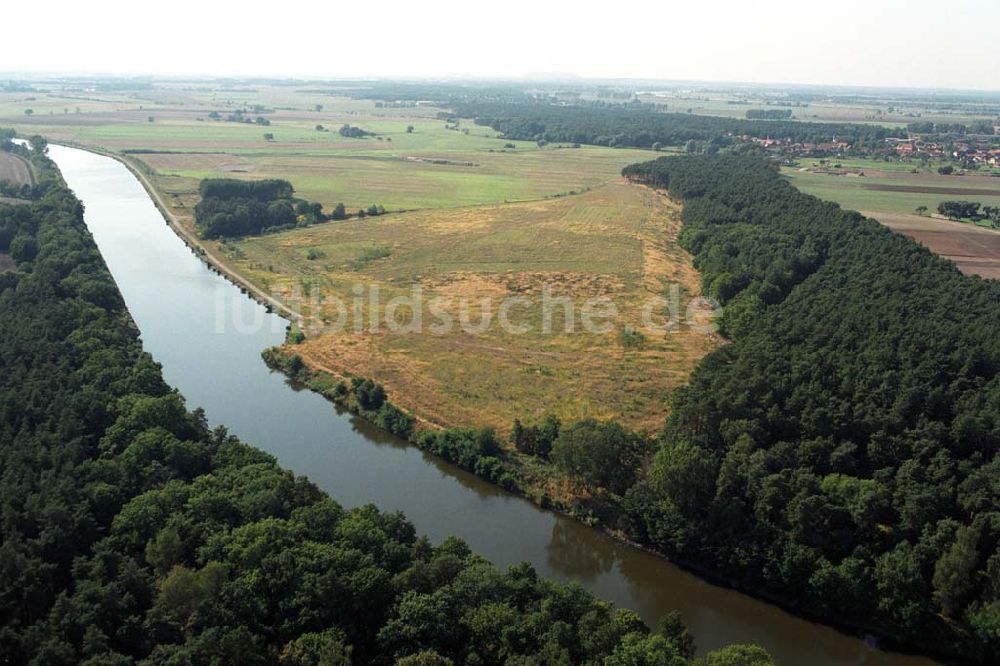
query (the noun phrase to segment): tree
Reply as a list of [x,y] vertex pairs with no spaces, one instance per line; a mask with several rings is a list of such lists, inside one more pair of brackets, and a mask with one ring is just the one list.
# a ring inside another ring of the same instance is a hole
[[978,545],[980,538],[979,528],[967,526],[958,530],[955,541],[936,563],[932,582],[934,599],[940,606],[945,615],[955,618],[961,618],[961,612],[971,599],[976,589],[976,572],[979,561]]
[[264,140],[269,142],[275,140],[275,136],[272,132],[268,132],[263,134]]
[[675,646],[659,635],[645,635],[637,633],[633,633],[625,636],[615,650],[603,663],[607,666],[683,666],[688,663]]
[[343,220],[347,218],[346,208],[343,203],[337,203],[334,208],[330,216],[332,220]]
[[415,128],[414,127],[413,125],[408,125],[406,129],[406,133],[408,134],[412,134],[413,133]]
[[365,410],[376,410],[380,408],[386,400],[386,393],[383,387],[369,379],[361,379],[356,377],[352,378],[351,387],[360,407]]
[[636,434],[628,431],[616,422],[601,422],[591,419],[586,419],[562,428],[552,447],[552,460],[559,469],[591,486],[605,488],[616,493],[624,493],[633,482],[638,468],[646,449],[645,442]]
[[757,645],[732,645],[712,652],[707,655],[700,666],[773,666],[774,663],[767,651]]
[[343,631],[337,628],[333,628],[317,633],[304,633],[294,640],[285,645],[278,658],[279,666],[351,666],[352,647],[347,644],[347,638]]
[[454,662],[452,660],[442,656],[433,650],[424,650],[417,653],[400,658],[396,663],[396,666],[453,666]]
[[919,205],[915,210],[916,214],[921,216],[925,216],[926,215],[928,211],[928,207],[925,205]]
[[551,452],[552,446],[559,434],[561,424],[558,418],[550,414],[543,419],[542,424],[525,426],[519,419],[515,419],[510,436],[510,440],[518,451],[530,455],[548,458]]
[[314,108],[314,109],[316,112],[320,112],[323,110],[324,106],[325,105],[320,104],[316,104]]
[[650,476],[650,485],[669,500],[685,515],[693,516],[706,511],[715,493],[716,466],[711,454],[694,445],[682,440],[664,444],[656,454]]

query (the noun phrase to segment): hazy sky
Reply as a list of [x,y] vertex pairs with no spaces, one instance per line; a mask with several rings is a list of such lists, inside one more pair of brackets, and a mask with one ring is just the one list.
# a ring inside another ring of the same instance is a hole
[[5,28],[0,44],[0,71],[199,75],[288,75],[310,77],[399,76],[519,76],[531,73],[572,73],[580,76],[965,88],[1000,90],[1000,0],[711,0],[606,2],[525,0],[450,3],[274,0],[264,3],[211,0],[153,2],[106,0],[50,0],[43,2],[10,2],[3,9]]

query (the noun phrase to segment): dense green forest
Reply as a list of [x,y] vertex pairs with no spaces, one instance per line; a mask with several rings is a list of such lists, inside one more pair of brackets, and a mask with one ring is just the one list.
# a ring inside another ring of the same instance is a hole
[[296,212],[292,185],[286,181],[274,179],[257,181],[244,181],[232,179],[204,179],[199,186],[201,198],[195,208],[195,219],[202,235],[207,238],[236,237],[260,233],[265,230],[290,228],[296,224]]
[[666,553],[700,565],[748,589],[760,590],[831,621],[863,627],[939,654],[990,661],[1000,652],[1000,361],[1000,283],[960,274],[955,265],[871,220],[797,191],[764,160],[745,155],[671,157],[625,168],[627,178],[663,189],[684,201],[682,243],[693,253],[707,292],[727,305],[719,325],[733,341],[705,358],[675,398],[648,472],[622,499],[630,533]]
[[[454,538],[433,547],[400,514],[383,514],[372,506],[346,511],[306,480],[279,468],[272,457],[242,443],[221,428],[209,429],[203,412],[188,412],[182,397],[164,383],[159,366],[142,350],[138,333],[83,221],[83,209],[36,144],[32,159],[39,178],[38,200],[22,206],[0,205],[0,252],[16,252],[17,268],[0,277],[0,662],[42,664],[350,664],[704,664],[708,666],[762,666],[771,662],[760,648],[738,645],[693,661],[692,639],[674,615],[650,632],[633,612],[615,609],[574,585],[559,585],[539,578],[527,564],[499,572]],[[358,394],[377,402],[377,390],[358,386]]]
[[848,142],[856,148],[883,146],[884,139],[906,131],[875,125],[836,123],[817,123],[786,120],[749,120],[652,111],[643,105],[636,109],[623,106],[563,106],[546,104],[458,103],[452,108],[457,115],[474,119],[477,124],[486,125],[499,132],[507,139],[534,140],[629,147],[651,148],[656,144],[678,146],[694,140],[717,148],[728,145],[734,136],[790,139],[795,142],[821,143],[836,140]]
[[[337,221],[348,219],[352,215],[347,212],[343,203],[337,203],[329,214],[324,214],[321,204],[294,197],[294,189],[288,181],[277,179],[253,180],[248,181],[225,178],[209,178],[202,180],[199,186],[200,199],[195,208],[195,220],[202,236],[206,238],[236,238],[255,234],[272,233],[332,220]],[[359,218],[386,214],[384,206],[373,204],[366,209],[359,209],[354,215]]]

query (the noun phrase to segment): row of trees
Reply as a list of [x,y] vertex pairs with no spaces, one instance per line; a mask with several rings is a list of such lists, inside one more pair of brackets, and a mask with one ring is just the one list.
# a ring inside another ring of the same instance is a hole
[[995,124],[990,121],[977,121],[967,125],[960,123],[938,123],[930,121],[911,122],[907,126],[908,131],[913,134],[940,135],[961,135],[974,134],[991,136],[995,134]]
[[[240,442],[221,427],[210,430],[201,411],[188,412],[181,396],[164,383],[159,366],[144,352],[122,300],[83,221],[83,209],[42,153],[33,157],[43,192],[36,203],[16,207],[0,205],[0,227],[7,236],[35,244],[0,285],[0,548],[0,651],[10,663],[89,664],[143,663],[348,664],[554,663],[760,665],[771,663],[760,648],[736,646],[693,661],[691,640],[675,616],[650,632],[633,612],[613,609],[576,586],[543,581],[525,564],[500,572],[453,538],[433,547],[400,514],[383,514],[372,506],[346,511],[306,480],[279,468],[272,457]],[[386,404],[378,389],[360,382],[351,388],[372,407]]]
[[939,204],[938,209],[939,213],[952,219],[967,219],[977,221],[985,220],[990,222],[994,228],[1000,228],[1000,207],[992,206],[983,206],[979,202],[963,201],[944,201]]
[[623,498],[631,534],[667,553],[697,563],[748,588],[768,592],[830,620],[858,626],[953,657],[991,661],[1000,650],[1000,380],[1000,283],[960,274],[955,265],[873,221],[799,192],[759,158],[722,155],[664,159],[625,168],[625,175],[684,200],[682,244],[693,253],[707,292],[727,305],[719,323],[732,342],[703,359],[686,387],[677,393],[648,472]]
[[668,146],[681,146],[690,140],[721,146],[731,143],[734,137],[787,138],[795,142],[821,143],[836,139],[847,142],[858,148],[883,146],[885,138],[905,134],[903,130],[863,124],[795,122],[788,120],[750,120],[653,111],[643,106],[634,109],[626,106],[601,107],[587,106],[560,106],[540,103],[510,104],[473,102],[456,104],[453,111],[461,117],[473,117],[477,124],[489,126],[509,139],[650,148],[657,143]]
[[746,112],[746,118],[752,120],[786,120],[792,118],[793,113],[791,109],[751,109]]

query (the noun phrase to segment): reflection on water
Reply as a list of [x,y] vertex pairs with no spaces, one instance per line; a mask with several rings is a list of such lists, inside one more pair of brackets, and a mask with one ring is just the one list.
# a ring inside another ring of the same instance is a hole
[[571,525],[566,521],[556,521],[552,528],[551,539],[547,547],[549,565],[551,569],[563,572],[568,577],[591,583],[599,575],[609,573],[616,562],[614,550],[610,548],[594,548],[592,539],[588,539],[587,530],[575,529],[576,525]]
[[[650,624],[668,610],[679,609],[703,652],[734,642],[757,642],[770,651],[778,663],[822,666],[923,664],[927,661],[880,652],[851,637],[796,618],[775,607],[706,583],[664,560],[618,542],[565,517],[546,512],[412,446],[335,407],[323,397],[294,386],[264,365],[259,352],[282,341],[284,324],[209,269],[171,231],[136,179],[117,161],[78,150],[53,146],[50,152],[86,209],[86,220],[142,334],[144,346],[163,367],[165,379],[185,396],[190,407],[203,406],[212,425],[226,424],[234,434],[274,455],[281,465],[307,477],[348,508],[371,503],[386,511],[402,510],[420,532],[437,541],[454,534],[468,542],[471,548],[503,568],[526,560],[547,578],[578,581],[598,596],[635,610]],[[263,326],[221,331],[215,324],[219,311],[247,312]]]

